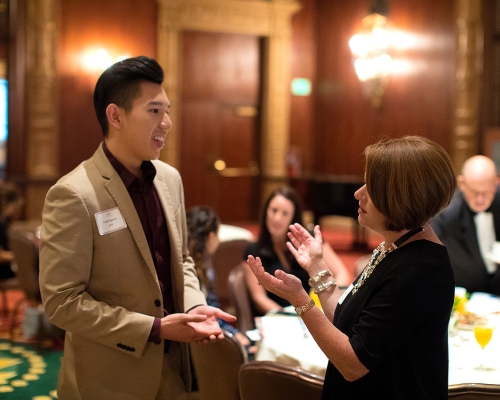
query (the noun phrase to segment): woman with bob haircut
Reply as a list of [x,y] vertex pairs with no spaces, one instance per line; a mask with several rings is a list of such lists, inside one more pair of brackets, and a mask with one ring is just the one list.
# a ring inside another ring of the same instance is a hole
[[327,270],[322,254],[320,229],[316,225],[313,236],[298,223],[290,227],[288,247],[299,263],[309,274],[312,286],[319,295],[323,311],[315,306],[297,278],[282,271],[276,271],[275,276],[266,273],[259,258],[248,256],[248,264],[262,286],[289,301],[303,320],[316,342],[329,359],[323,390],[322,399],[448,399],[448,347],[447,330],[454,297],[454,279],[447,251],[427,222],[450,202],[456,187],[456,180],[450,158],[440,145],[415,135],[379,142],[366,148],[365,185],[353,194],[359,202],[358,219],[360,224],[380,233],[385,240],[376,248],[366,267],[345,292],[341,293]]

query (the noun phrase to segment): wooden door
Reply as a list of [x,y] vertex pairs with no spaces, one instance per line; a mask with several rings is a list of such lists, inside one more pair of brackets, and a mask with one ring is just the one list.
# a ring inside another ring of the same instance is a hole
[[260,97],[260,39],[255,36],[185,31],[182,36],[181,123],[180,139],[181,143],[180,171],[183,179],[187,208],[200,204],[210,205],[216,210],[223,222],[252,221],[257,218],[260,197],[259,188],[258,166],[259,152],[258,140]]

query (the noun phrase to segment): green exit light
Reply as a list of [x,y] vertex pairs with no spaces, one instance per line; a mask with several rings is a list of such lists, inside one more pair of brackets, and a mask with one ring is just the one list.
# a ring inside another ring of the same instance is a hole
[[292,89],[292,94],[298,96],[306,96],[310,95],[311,91],[311,82],[309,79],[303,78],[296,78],[292,80],[291,91]]

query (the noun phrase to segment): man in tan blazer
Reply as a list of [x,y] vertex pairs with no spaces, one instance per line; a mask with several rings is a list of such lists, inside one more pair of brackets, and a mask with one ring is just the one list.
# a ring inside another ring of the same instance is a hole
[[94,400],[117,399],[183,399],[191,384],[188,342],[208,343],[223,337],[217,318],[232,322],[236,318],[216,308],[207,306],[188,252],[183,187],[178,171],[158,159],[168,131],[172,125],[169,115],[170,103],[162,87],[163,72],[156,60],[141,56],[116,63],[103,73],[96,84],[94,99],[96,114],[104,134],[104,140],[93,156],[62,178],[51,188],[46,196],[41,233],[40,284],[45,311],[52,322],[66,331],[64,350],[58,385],[58,399],[85,399]]

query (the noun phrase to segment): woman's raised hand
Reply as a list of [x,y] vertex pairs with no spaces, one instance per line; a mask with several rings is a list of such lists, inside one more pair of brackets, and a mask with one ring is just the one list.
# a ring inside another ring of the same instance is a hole
[[308,272],[318,263],[322,261],[323,257],[323,246],[322,235],[318,224],[314,228],[314,238],[302,225],[295,223],[297,224],[290,225],[288,235],[291,242],[287,242],[288,248],[301,266]]
[[295,275],[288,274],[284,271],[279,269],[275,271],[275,276],[271,275],[264,270],[260,258],[249,255],[247,261],[248,264],[251,270],[259,282],[259,284],[269,291],[287,300],[293,305],[304,304],[304,298],[308,298],[307,292],[303,289],[301,281]]

